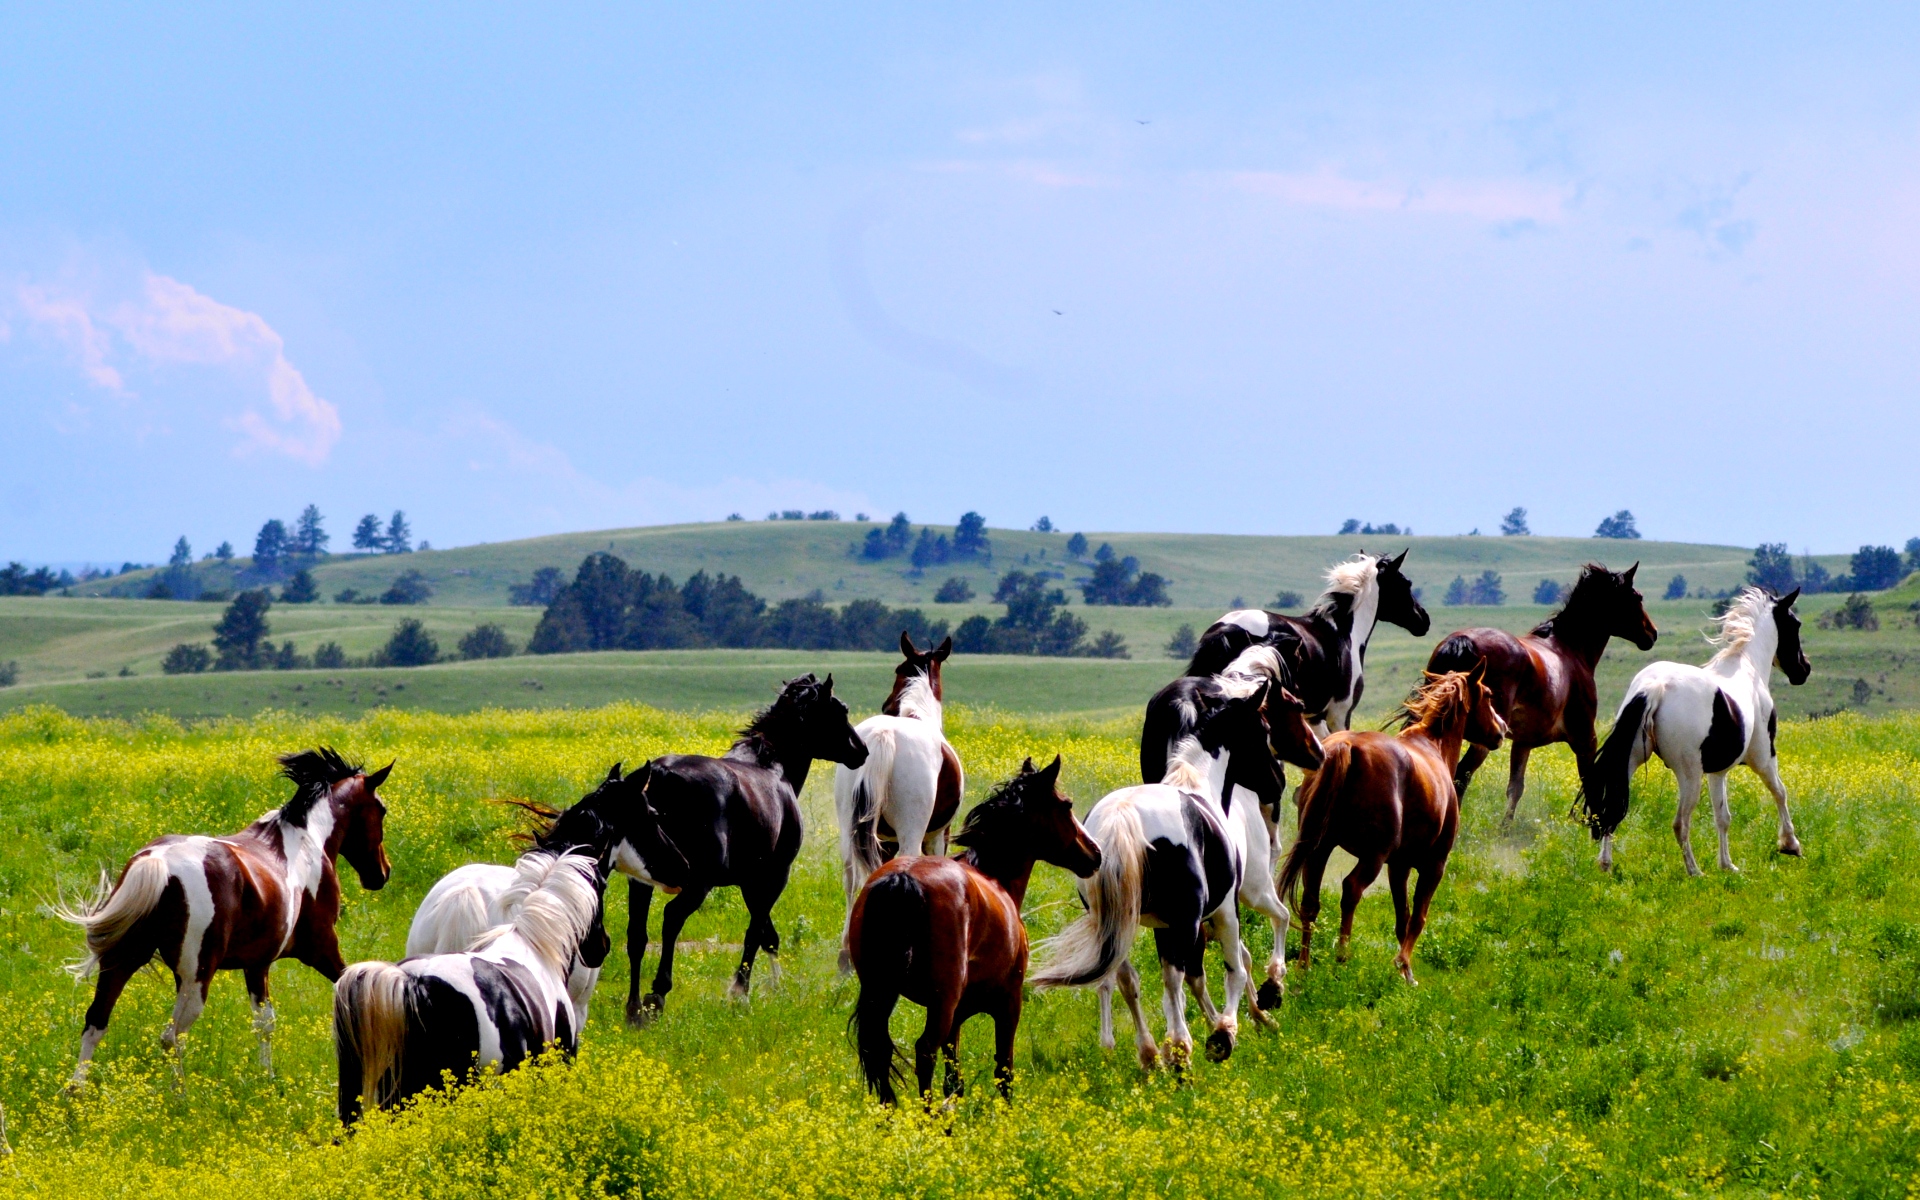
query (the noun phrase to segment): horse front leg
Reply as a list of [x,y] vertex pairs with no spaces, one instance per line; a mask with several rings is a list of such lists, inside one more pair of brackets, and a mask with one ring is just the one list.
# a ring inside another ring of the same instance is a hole
[[269,977],[270,964],[248,967],[243,974],[254,1016],[253,1024],[259,1041],[260,1064],[270,1077],[273,1073],[271,1055],[271,1036],[276,1026],[276,1016],[269,992]]
[[1022,1011],[1023,999],[1022,989],[1019,981],[1015,981],[992,1014],[995,1025],[995,1081],[1002,1098],[1010,1100],[1013,1075],[1013,1062],[1017,1030]]
[[1511,749],[1509,776],[1507,788],[1507,802],[1502,825],[1511,825],[1524,792],[1527,766],[1531,748],[1515,744]]
[[[1231,900],[1222,906],[1210,921],[1212,935],[1219,941],[1222,951],[1224,983],[1224,1005],[1218,1014],[1209,1014],[1213,1019],[1214,1027],[1207,1040],[1207,1057],[1214,1062],[1224,1062],[1231,1056],[1237,1041],[1239,1005],[1251,979],[1248,967],[1250,957],[1240,938],[1237,904]],[[1205,991],[1204,969],[1199,978],[1203,995]]]
[[1777,759],[1770,754],[1752,768],[1760,777],[1776,803],[1779,824],[1777,846],[1778,852],[1798,857],[1804,853],[1793,824],[1788,805],[1788,794],[1779,773]]
[[1414,983],[1408,958],[1409,939],[1408,933],[1411,917],[1407,887],[1409,869],[1406,865],[1390,864],[1387,869],[1391,895],[1395,910],[1395,940],[1401,949],[1396,958],[1396,965],[1407,982]]
[[654,890],[652,886],[639,880],[628,878],[629,911],[626,944],[630,975],[629,992],[625,1008],[625,1018],[628,1025],[637,1027],[646,1023],[657,1009],[650,1012],[643,1008],[640,989],[642,965],[647,944],[647,927]]
[[645,1019],[651,1019],[663,1012],[665,997],[673,988],[672,972],[677,940],[686,921],[702,904],[710,889],[684,890],[669,901],[663,912],[662,944],[660,960],[650,992],[642,999],[641,1006]]
[[1474,775],[1487,758],[1490,752],[1484,748],[1476,745],[1470,745],[1456,767],[1454,778],[1457,795],[1464,798]]

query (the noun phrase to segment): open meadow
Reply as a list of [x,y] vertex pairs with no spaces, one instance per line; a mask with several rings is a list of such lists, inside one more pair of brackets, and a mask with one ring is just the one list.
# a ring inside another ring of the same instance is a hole
[[[1098,1050],[1091,993],[1034,994],[1019,1033],[1014,1103],[1001,1104],[989,1083],[990,1026],[969,1025],[961,1049],[970,1091],[949,1113],[883,1112],[862,1094],[845,1028],[855,989],[833,969],[842,907],[831,828],[831,771],[817,765],[804,795],[809,837],[775,918],[784,942],[780,985],[761,967],[750,1003],[723,999],[746,917],[735,893],[717,892],[687,928],[665,1017],[644,1031],[622,1025],[625,953],[611,956],[577,1062],[521,1072],[337,1139],[327,983],[309,968],[282,962],[271,976],[280,1014],[272,1078],[261,1070],[238,976],[217,979],[177,1081],[159,1042],[172,991],[160,972],[139,975],[122,1000],[85,1092],[63,1096],[90,990],[60,972],[80,939],[45,911],[162,831],[233,831],[287,796],[273,754],[327,743],[370,765],[399,760],[386,789],[392,882],[374,894],[345,879],[341,939],[347,959],[399,956],[412,909],[439,874],[465,861],[511,859],[509,796],[567,804],[619,758],[631,764],[668,749],[718,752],[741,714],[685,715],[620,704],[586,711],[289,713],[184,726],[165,718],[87,721],[41,707],[0,716],[0,1086],[13,1153],[0,1164],[0,1193],[43,1196],[763,1195],[1100,1196],[1751,1194],[1908,1196],[1920,1181],[1920,904],[1916,769],[1920,716],[1783,722],[1780,751],[1807,857],[1773,854],[1771,804],[1750,774],[1733,775],[1735,875],[1684,876],[1672,839],[1673,781],[1657,765],[1641,775],[1613,875],[1598,873],[1585,831],[1563,817],[1574,797],[1571,760],[1562,749],[1537,754],[1521,821],[1506,835],[1496,828],[1502,762],[1481,773],[1465,805],[1463,835],[1416,959],[1421,986],[1405,986],[1391,969],[1391,904],[1378,894],[1361,905],[1353,961],[1294,972],[1276,1033],[1247,1026],[1230,1062],[1144,1076],[1128,1050]],[[1135,718],[1003,716],[957,706],[947,720],[975,801],[1027,756],[1065,755],[1065,787],[1081,808],[1136,777]],[[1026,907],[1036,937],[1057,929],[1076,911],[1066,874],[1042,866]],[[616,883],[608,916],[618,946],[627,906]],[[895,1038],[918,1034],[919,1010],[902,1004]],[[1256,960],[1272,935],[1256,916],[1247,923]]]

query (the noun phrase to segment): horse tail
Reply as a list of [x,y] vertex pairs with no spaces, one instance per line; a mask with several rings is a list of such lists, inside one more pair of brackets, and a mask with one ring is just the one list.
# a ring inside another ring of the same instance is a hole
[[852,791],[845,834],[846,857],[849,891],[856,891],[883,861],[878,829],[879,819],[890,798],[890,787],[896,748],[894,730],[881,728],[863,736],[869,756],[860,768],[846,772]]
[[1351,764],[1353,745],[1347,738],[1329,738],[1325,745],[1323,766],[1318,770],[1308,774],[1300,785],[1298,827],[1295,843],[1288,853],[1279,877],[1277,890],[1289,906],[1297,906],[1296,886],[1310,856],[1324,841],[1330,830],[1333,813],[1344,785]]
[[129,862],[117,886],[103,870],[93,898],[74,906],[54,905],[51,910],[56,917],[85,929],[86,955],[64,968],[77,979],[85,979],[97,969],[101,957],[128,935],[132,928],[157,907],[171,879],[171,868],[159,854],[140,853]]
[[1081,986],[1103,979],[1130,949],[1137,934],[1141,912],[1147,846],[1137,809],[1128,800],[1120,800],[1104,813],[1103,827],[1094,836],[1101,849],[1101,864],[1082,892],[1088,912],[1039,946],[1046,960],[1030,979],[1034,987]]
[[867,1086],[885,1103],[893,1102],[895,1081],[904,1075],[905,1058],[891,1038],[888,1022],[916,961],[931,953],[931,906],[922,884],[906,871],[893,871],[872,882],[865,892],[858,935],[860,992],[851,1019],[859,1061]]
[[1598,840],[1611,835],[1623,821],[1629,811],[1631,775],[1634,765],[1634,752],[1641,739],[1651,733],[1658,698],[1650,689],[1633,692],[1623,706],[1591,769],[1590,778],[1582,780],[1581,801],[1592,838]]
[[1139,753],[1142,782],[1151,784],[1164,780],[1170,749],[1181,729],[1180,704],[1187,702],[1184,698],[1168,695],[1174,689],[1171,684],[1149,700],[1144,717]]
[[385,1107],[397,1099],[410,1015],[411,977],[399,967],[387,962],[361,962],[348,967],[334,986],[334,1033],[339,1071],[340,1117],[350,1124],[364,1097],[376,1107]]

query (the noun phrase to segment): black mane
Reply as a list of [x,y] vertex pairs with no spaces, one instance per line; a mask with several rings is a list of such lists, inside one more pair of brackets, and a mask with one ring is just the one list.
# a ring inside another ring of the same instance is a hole
[[1531,630],[1531,635],[1543,638],[1552,636],[1558,621],[1578,606],[1583,606],[1596,598],[1600,590],[1600,585],[1597,581],[1604,580],[1609,586],[1618,582],[1617,574],[1600,564],[1588,561],[1583,567],[1581,575],[1572,588],[1564,604],[1552,614]]
[[280,818],[286,824],[304,826],[308,814],[315,803],[327,797],[334,785],[361,773],[361,766],[349,763],[331,747],[319,747],[314,749],[279,756],[281,774],[296,785],[295,795],[280,809]]
[[998,832],[998,827],[1022,814],[1024,798],[1024,782],[1032,778],[1034,773],[1023,771],[992,789],[988,795],[968,812],[960,829],[949,839],[956,845],[977,848],[982,837],[989,837]]

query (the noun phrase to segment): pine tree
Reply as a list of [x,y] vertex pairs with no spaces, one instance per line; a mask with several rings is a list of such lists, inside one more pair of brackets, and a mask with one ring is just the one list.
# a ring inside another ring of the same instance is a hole
[[307,557],[318,557],[325,554],[330,537],[324,529],[322,516],[316,505],[310,504],[303,509],[297,521],[292,540],[294,552]]
[[253,555],[256,570],[271,571],[290,548],[285,524],[276,518],[265,522],[257,535]]
[[1527,510],[1523,507],[1516,506],[1503,518],[1500,531],[1503,536],[1527,536],[1531,534],[1527,518]]
[[176,569],[184,568],[190,566],[193,560],[191,545],[183,534],[176,542],[169,560],[169,567]]
[[411,532],[403,511],[395,510],[384,534],[381,547],[385,553],[392,554],[412,553]]
[[352,542],[354,549],[362,551],[380,551],[382,547],[382,527],[377,515],[367,514],[360,519],[355,528]]

